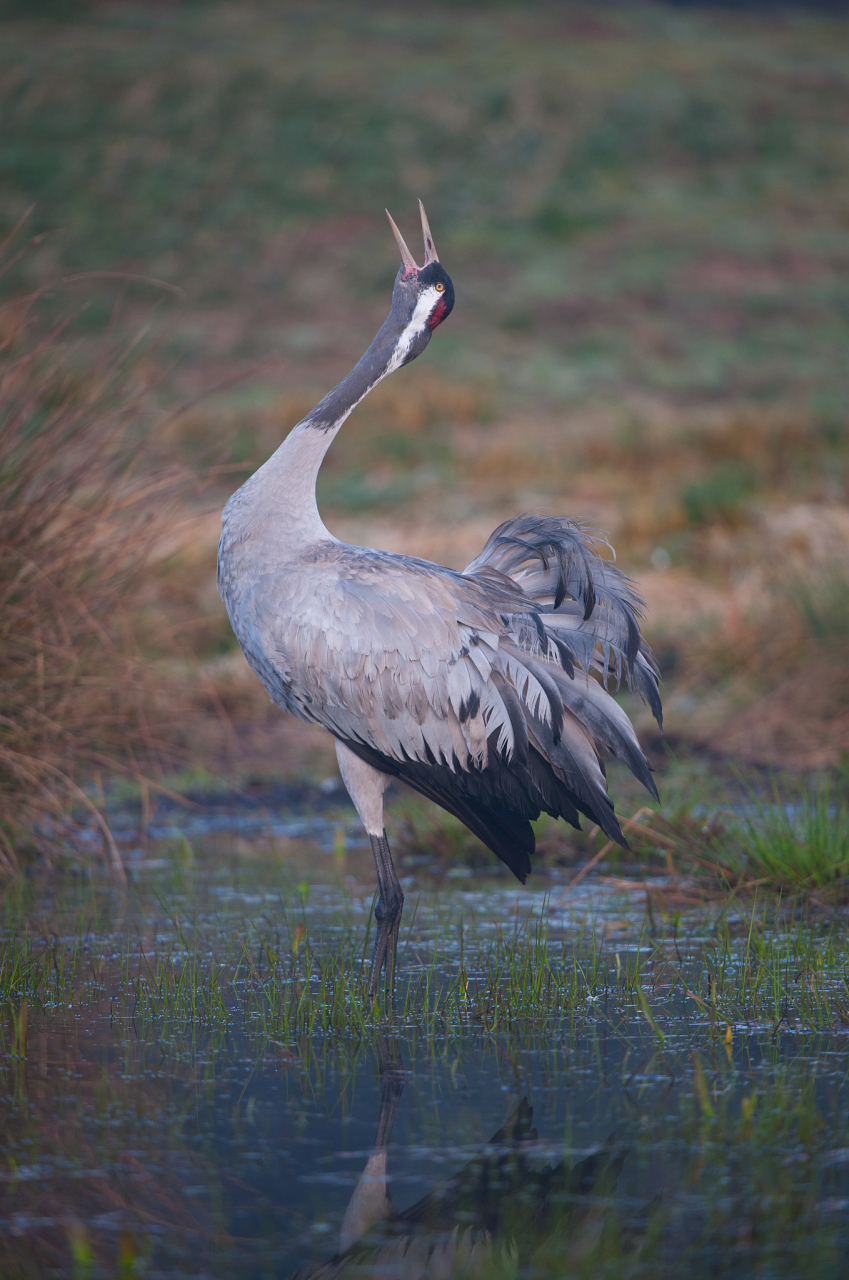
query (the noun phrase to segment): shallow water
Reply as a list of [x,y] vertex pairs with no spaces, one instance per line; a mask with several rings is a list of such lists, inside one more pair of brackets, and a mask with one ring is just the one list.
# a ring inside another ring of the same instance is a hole
[[[4,1276],[630,1276],[843,1276],[849,1261],[849,1111],[845,924],[715,901],[700,903],[693,887],[654,879],[644,884],[588,878],[574,891],[548,878],[524,889],[501,878],[448,881],[409,877],[396,1008],[370,1012],[360,996],[373,885],[367,850],[336,835],[345,815],[282,815],[260,843],[221,820],[190,846],[167,831],[126,855],[133,874],[126,895],[94,877],[28,885],[10,899],[3,997],[0,1273]],[[533,988],[529,972],[551,976]]]

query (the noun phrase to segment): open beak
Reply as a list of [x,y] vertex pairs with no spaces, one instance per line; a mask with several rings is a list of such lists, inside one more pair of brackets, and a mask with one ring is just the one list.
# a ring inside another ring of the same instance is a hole
[[419,204],[422,227],[424,246],[424,266],[438,261],[438,257],[430,230],[426,213],[421,200],[419,200]]
[[[416,263],[389,211],[385,210],[401,254],[405,277],[418,274],[420,269]],[[424,247],[424,260],[423,267],[439,260],[430,230],[426,213],[420,199],[419,201]]]

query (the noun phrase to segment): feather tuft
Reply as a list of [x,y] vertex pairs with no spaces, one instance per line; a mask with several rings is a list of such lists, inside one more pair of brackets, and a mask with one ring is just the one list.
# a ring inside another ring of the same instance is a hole
[[605,537],[583,525],[561,518],[526,513],[502,524],[491,535],[480,554],[464,569],[464,575],[491,589],[499,582],[503,594],[506,580],[530,602],[530,608],[516,608],[510,623],[514,632],[520,631],[519,616],[531,614],[545,657],[551,642],[558,651],[563,669],[572,674],[576,665],[599,674],[605,683],[617,688],[623,681],[648,704],[662,729],[662,710],[659,693],[659,672],[640,629],[644,605],[632,582],[611,560],[603,558],[599,549],[613,550]]

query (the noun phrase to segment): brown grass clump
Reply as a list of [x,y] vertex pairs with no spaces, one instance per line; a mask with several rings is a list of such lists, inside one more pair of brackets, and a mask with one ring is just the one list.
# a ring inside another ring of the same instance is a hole
[[45,853],[74,828],[69,813],[85,811],[87,825],[97,824],[114,867],[121,872],[120,858],[100,808],[84,787],[101,770],[118,768],[138,776],[142,759],[149,761],[163,751],[163,718],[130,622],[152,545],[162,531],[177,490],[176,475],[156,471],[150,447],[150,395],[130,357],[102,342],[99,355],[78,368],[80,351],[59,327],[39,334],[32,300],[0,309],[0,866],[8,873],[18,870],[20,852],[33,848]]

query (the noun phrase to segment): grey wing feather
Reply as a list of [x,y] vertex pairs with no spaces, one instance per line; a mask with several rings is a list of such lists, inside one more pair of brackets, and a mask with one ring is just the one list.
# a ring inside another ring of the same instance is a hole
[[464,569],[464,575],[492,584],[507,577],[532,601],[565,669],[573,663],[587,671],[593,668],[617,688],[623,680],[648,703],[662,729],[662,708],[658,691],[659,672],[640,630],[644,607],[632,581],[611,562],[600,556],[598,546],[610,547],[604,538],[576,522],[554,517],[526,514],[503,523],[493,532],[480,554]]

